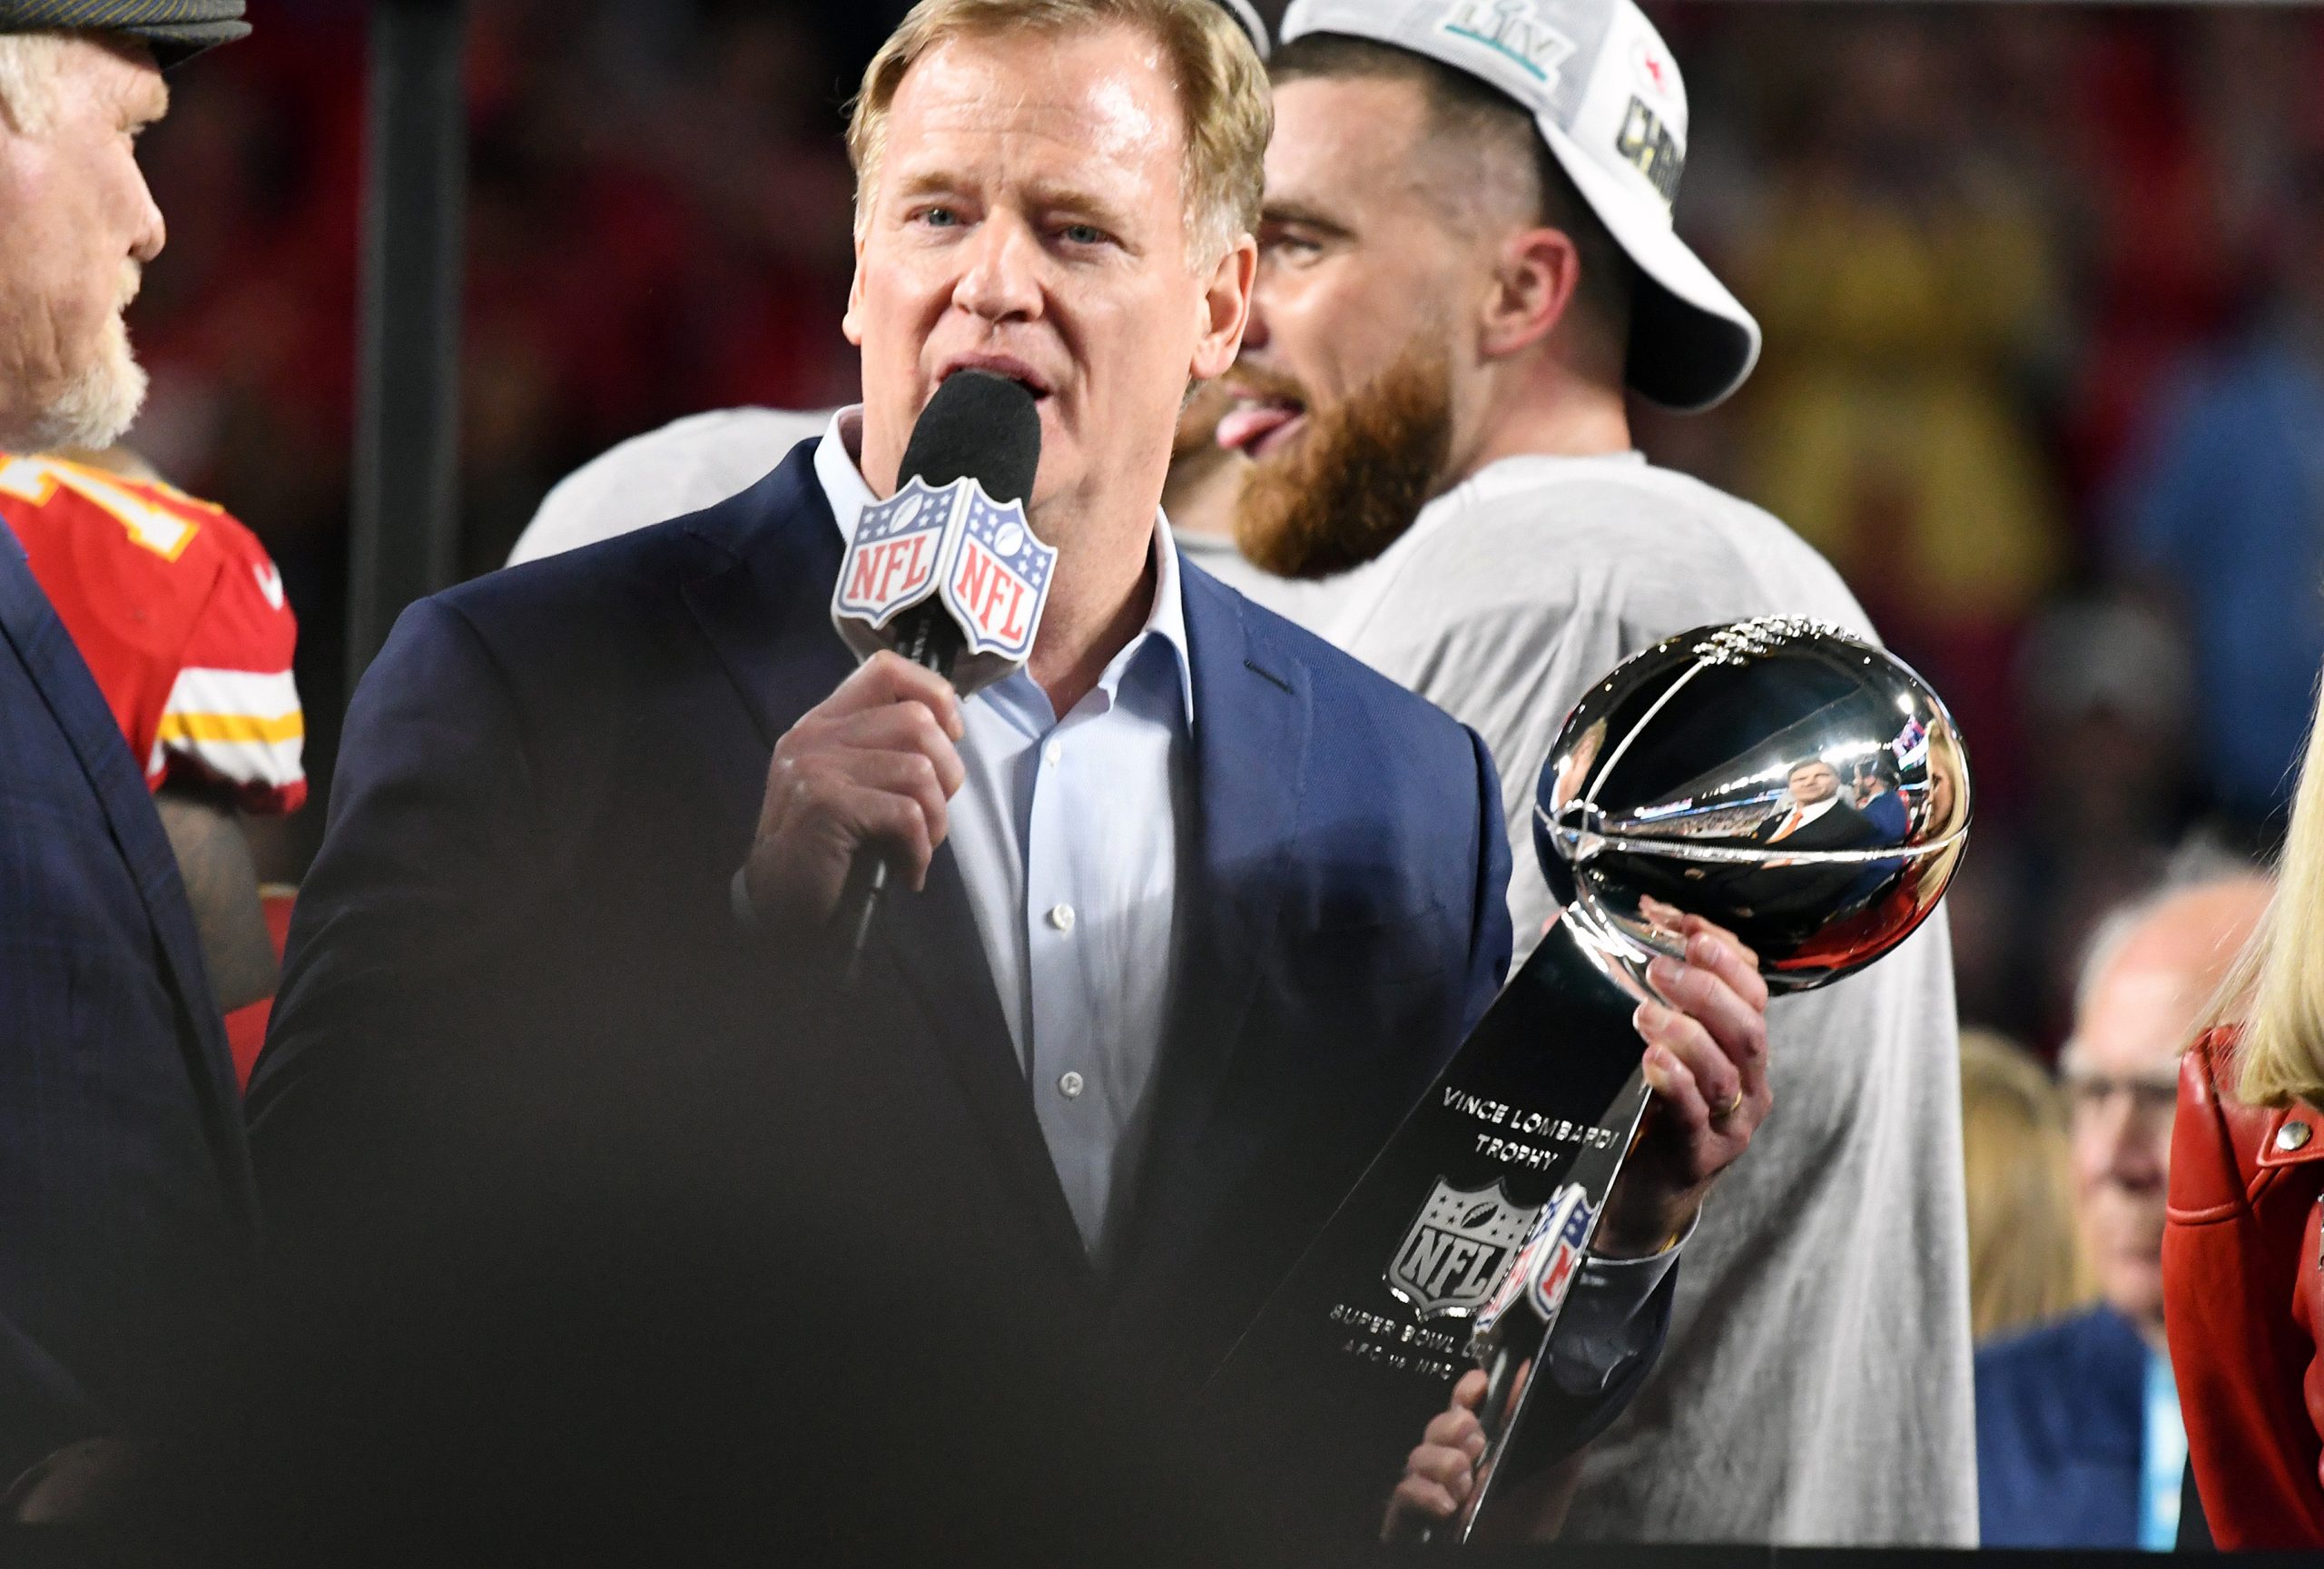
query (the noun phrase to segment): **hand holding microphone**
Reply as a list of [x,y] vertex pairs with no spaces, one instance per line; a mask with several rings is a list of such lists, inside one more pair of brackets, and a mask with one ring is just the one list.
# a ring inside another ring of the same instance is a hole
[[895,496],[864,510],[835,587],[832,617],[841,636],[866,662],[826,699],[801,717],[777,745],[743,886],[759,916],[801,931],[836,931],[848,950],[851,978],[891,874],[918,890],[949,827],[948,802],[966,776],[956,746],[964,734],[960,698],[1020,668],[1030,653],[1057,556],[1032,534],[1021,506],[1038,468],[1040,421],[1030,394],[1012,380],[961,370],[941,385],[912,429]]
[[954,745],[964,734],[959,697],[944,677],[892,652],[881,652],[855,671],[823,702],[803,715],[777,744],[745,880],[752,906],[763,917],[801,930],[822,929],[832,917],[861,848],[875,845],[911,887],[919,888],[949,826],[947,802],[963,781],[963,767]]

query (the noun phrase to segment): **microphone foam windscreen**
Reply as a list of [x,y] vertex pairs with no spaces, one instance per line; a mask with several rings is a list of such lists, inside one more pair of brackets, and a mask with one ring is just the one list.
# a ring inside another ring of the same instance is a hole
[[1039,417],[1033,395],[1018,382],[989,372],[961,370],[941,383],[915,424],[901,466],[901,479],[918,479],[938,489],[963,477],[973,478],[996,501],[1022,503],[1029,494],[1038,467],[1041,439]]

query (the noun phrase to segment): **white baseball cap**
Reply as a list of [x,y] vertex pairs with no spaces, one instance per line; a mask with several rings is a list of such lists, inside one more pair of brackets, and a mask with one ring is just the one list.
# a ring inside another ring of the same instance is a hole
[[1270,54],[1270,43],[1265,25],[1249,0],[1219,0],[1220,4],[1233,15],[1249,37],[1260,59],[1265,61]]
[[1673,231],[1672,203],[1685,156],[1689,112],[1683,83],[1663,40],[1632,0],[1293,0],[1280,31],[1285,44],[1315,33],[1349,35],[1399,47],[1466,72],[1499,90],[1528,111],[1561,168],[1641,274],[1633,310],[1628,380],[1638,391],[1658,403],[1686,411],[1709,408],[1726,398],[1749,375],[1761,350],[1761,331],[1756,321]]

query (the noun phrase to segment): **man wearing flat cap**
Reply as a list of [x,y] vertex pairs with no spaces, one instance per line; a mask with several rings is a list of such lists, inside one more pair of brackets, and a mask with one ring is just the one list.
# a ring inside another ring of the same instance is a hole
[[[120,1438],[168,1439],[196,1397],[195,1382],[226,1362],[222,1347],[256,1238],[251,1189],[228,1051],[183,881],[136,758],[7,525],[0,521],[0,1485],[11,1516],[47,1515],[111,1470]],[[164,224],[133,159],[134,138],[167,111],[162,69],[244,33],[241,0],[0,0],[0,453],[110,445],[135,417],[145,382],[130,352],[122,314],[164,241]]]
[[154,64],[166,71],[218,44],[241,39],[250,33],[242,0],[0,0],[0,33],[18,35],[45,31],[83,34],[89,41],[131,48],[141,45],[152,53]]

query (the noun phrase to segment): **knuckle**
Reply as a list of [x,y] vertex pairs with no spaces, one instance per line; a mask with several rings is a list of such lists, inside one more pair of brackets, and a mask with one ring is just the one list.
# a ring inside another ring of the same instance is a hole
[[1714,971],[1699,964],[1690,962],[1679,967],[1674,979],[1674,990],[1691,1011],[1698,1010],[1712,1002],[1720,987],[1720,979]]

